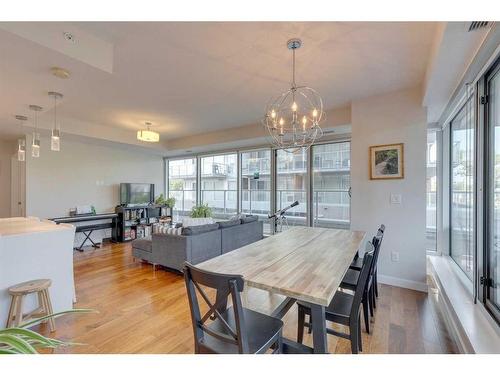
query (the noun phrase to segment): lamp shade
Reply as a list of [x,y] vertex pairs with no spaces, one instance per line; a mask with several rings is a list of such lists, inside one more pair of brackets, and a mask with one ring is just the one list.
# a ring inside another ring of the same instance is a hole
[[148,129],[146,130],[139,130],[137,133],[137,139],[141,141],[148,142],[159,142],[160,137],[158,132],[153,131]]

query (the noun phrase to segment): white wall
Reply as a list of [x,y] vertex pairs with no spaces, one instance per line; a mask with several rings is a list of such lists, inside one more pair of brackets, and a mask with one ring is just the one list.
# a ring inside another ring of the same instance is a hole
[[78,205],[94,205],[97,213],[114,212],[115,207],[119,202],[119,183],[124,182],[142,182],[155,184],[155,194],[158,195],[164,191],[164,164],[161,156],[135,150],[130,150],[115,146],[98,145],[85,141],[68,140],[63,137],[61,141],[61,152],[51,152],[49,138],[42,137],[40,158],[31,158],[29,145],[27,150],[26,181],[26,214],[46,218],[68,215],[70,209]]
[[0,217],[10,217],[11,205],[11,158],[14,152],[15,152],[16,142],[12,141],[0,140]]
[[[352,191],[351,214],[351,228],[357,230],[366,230],[372,237],[381,223],[385,224],[387,228],[378,264],[379,281],[419,290],[426,290],[426,254],[425,250],[426,190],[426,113],[421,104],[421,94],[419,88],[386,94],[355,101],[352,104],[351,178]],[[373,145],[387,144],[404,142],[404,179],[384,181],[369,179],[369,147]],[[390,205],[390,193],[402,194],[402,205]],[[392,251],[399,252],[399,262],[391,262]]]

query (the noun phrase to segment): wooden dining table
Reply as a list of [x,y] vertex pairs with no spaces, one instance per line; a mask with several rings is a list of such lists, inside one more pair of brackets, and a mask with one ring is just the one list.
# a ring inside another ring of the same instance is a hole
[[355,254],[363,245],[366,233],[362,231],[356,231],[326,228],[293,227],[283,232],[266,238],[199,264],[196,267],[212,272],[241,275],[248,286],[285,296],[285,300],[270,314],[281,319],[296,301],[310,303],[312,321],[313,349],[289,340],[284,339],[285,347],[284,352],[294,353],[301,352],[327,353],[327,339],[325,309],[331,301],[352,261]]

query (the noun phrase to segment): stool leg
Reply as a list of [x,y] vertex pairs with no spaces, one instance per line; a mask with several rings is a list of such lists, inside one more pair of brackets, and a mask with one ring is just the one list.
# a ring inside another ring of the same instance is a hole
[[15,321],[14,326],[17,327],[21,325],[23,321],[23,302],[24,296],[20,295],[22,296],[17,296],[16,306]]
[[6,328],[11,328],[14,321],[15,311],[16,311],[17,299],[18,297],[15,295],[13,295],[11,299],[11,302],[9,310],[8,317],[6,325]]
[[[50,298],[48,291],[48,289],[46,289],[42,291],[42,295],[43,295],[45,301],[45,305],[48,315],[54,314],[53,313]],[[50,331],[53,332],[56,330],[55,323],[55,321],[53,317],[51,317],[48,319],[49,323]]]

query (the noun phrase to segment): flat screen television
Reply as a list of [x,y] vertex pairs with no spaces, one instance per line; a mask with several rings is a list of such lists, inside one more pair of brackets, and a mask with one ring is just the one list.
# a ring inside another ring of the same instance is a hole
[[120,203],[123,205],[146,205],[154,202],[154,184],[142,183],[120,183]]

